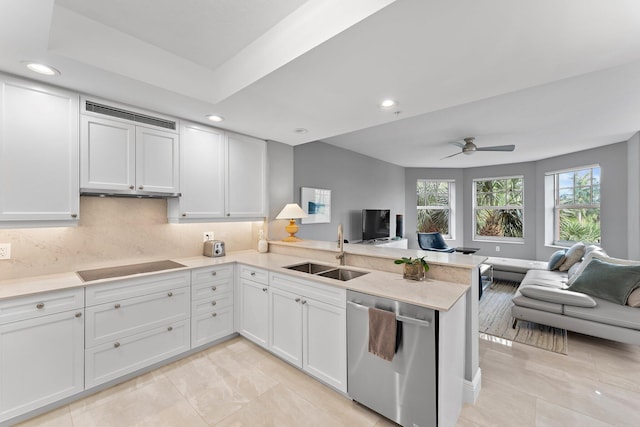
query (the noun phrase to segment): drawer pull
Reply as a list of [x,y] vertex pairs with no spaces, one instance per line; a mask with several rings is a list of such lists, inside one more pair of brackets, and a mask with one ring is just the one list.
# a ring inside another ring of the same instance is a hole
[[308,302],[306,300],[301,300],[303,301],[300,303],[305,304]]
[[80,312],[76,313],[75,316],[76,318],[80,318],[82,315],[82,313]]
[[252,271],[250,274],[251,276],[255,276],[256,274],[256,273]]
[[217,289],[217,287],[216,286],[212,286],[211,290],[214,291],[218,290]]
[[37,309],[43,309],[45,305],[44,303],[38,303],[36,306]]
[[212,313],[212,317],[217,317],[217,313],[213,312],[215,313]]
[[217,274],[216,270],[215,272],[214,270],[212,273],[212,276],[216,276]]
[[172,325],[171,327],[170,325],[167,329],[168,331],[172,331],[173,329]]
[[296,297],[295,302],[300,302],[301,300],[301,298],[297,298]]
[[263,293],[264,292],[267,292],[268,290],[268,288],[264,287],[266,288],[262,288]]
[[216,301],[212,301],[212,306],[214,306],[218,303]]
[[121,304],[120,303],[116,303],[114,306],[115,309],[119,309],[121,306]]
[[115,342],[117,343],[114,343],[114,348],[116,348],[120,347],[120,343],[119,342]]
[[170,291],[167,295],[169,296],[167,297],[172,297],[173,295],[172,291],[171,293]]

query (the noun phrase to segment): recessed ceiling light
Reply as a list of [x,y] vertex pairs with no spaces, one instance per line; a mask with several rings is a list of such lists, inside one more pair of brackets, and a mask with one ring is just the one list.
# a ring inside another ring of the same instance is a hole
[[398,102],[392,99],[385,99],[379,105],[381,109],[387,109],[392,108],[398,105]]
[[50,66],[44,64],[33,62],[28,62],[28,61],[24,63],[28,69],[37,73],[50,76],[62,74],[58,70]]
[[293,130],[294,133],[299,134],[304,134],[308,133],[308,130],[305,128],[297,128]]
[[217,122],[221,122],[225,120],[223,116],[213,114],[212,115],[208,115],[207,117],[210,121]]

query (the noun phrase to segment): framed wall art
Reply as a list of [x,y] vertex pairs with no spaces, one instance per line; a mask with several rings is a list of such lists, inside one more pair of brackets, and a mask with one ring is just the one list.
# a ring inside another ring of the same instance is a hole
[[330,223],[331,219],[331,190],[306,187],[301,187],[301,207],[309,216],[301,219],[301,224]]

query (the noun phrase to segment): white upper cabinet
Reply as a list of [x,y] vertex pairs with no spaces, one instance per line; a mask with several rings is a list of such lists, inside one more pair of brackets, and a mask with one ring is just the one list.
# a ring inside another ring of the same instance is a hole
[[266,182],[266,141],[237,134],[227,133],[228,142],[227,165],[228,174],[226,198],[226,214],[230,217],[258,217],[265,216],[266,209],[265,204]]
[[182,197],[168,201],[168,216],[170,222],[199,221],[222,218],[236,219],[243,218],[257,218],[266,216],[265,200],[266,186],[266,142],[259,139],[235,134],[191,123],[184,123],[181,128],[180,143],[181,170],[180,180]]
[[[81,175],[81,190],[88,193],[143,194],[171,194],[179,192],[179,138],[176,121],[164,118],[155,118],[148,115],[114,107],[110,108],[92,101],[83,100],[85,110],[81,116]],[[165,129],[153,126],[154,122],[162,123],[176,128]],[[112,113],[127,118],[121,119],[110,117]]]
[[169,217],[174,219],[203,219],[220,218],[225,216],[224,203],[226,138],[224,132],[219,130],[185,122],[181,127],[180,144],[180,177],[182,197],[178,200],[170,200]]
[[53,225],[73,225],[77,222],[79,210],[78,160],[78,94],[36,83],[0,76],[0,226],[24,226]]

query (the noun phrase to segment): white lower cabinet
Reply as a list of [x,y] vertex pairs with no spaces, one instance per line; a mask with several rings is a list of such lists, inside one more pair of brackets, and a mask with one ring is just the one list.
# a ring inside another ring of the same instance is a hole
[[268,346],[269,298],[269,293],[268,276],[266,271],[248,267],[249,266],[239,265],[239,276],[238,283],[240,294],[240,324],[239,331],[244,337],[265,348],[269,347]]
[[80,392],[84,389],[84,323],[83,312],[84,288],[75,290],[54,292],[22,298],[17,298],[0,302],[0,369],[0,422],[28,412]]
[[191,347],[195,348],[232,334],[234,330],[234,324],[233,265],[222,265],[224,266],[206,267],[191,271],[192,292],[191,311]]
[[269,281],[271,313],[269,320],[269,349],[275,354],[301,368],[306,372],[341,391],[346,392],[347,388],[346,317],[346,290],[275,273],[271,273]]
[[85,387],[89,388],[117,378],[191,349],[190,318],[190,286],[191,276],[189,271],[182,271],[155,275],[132,279],[123,279],[87,288],[85,370]]

